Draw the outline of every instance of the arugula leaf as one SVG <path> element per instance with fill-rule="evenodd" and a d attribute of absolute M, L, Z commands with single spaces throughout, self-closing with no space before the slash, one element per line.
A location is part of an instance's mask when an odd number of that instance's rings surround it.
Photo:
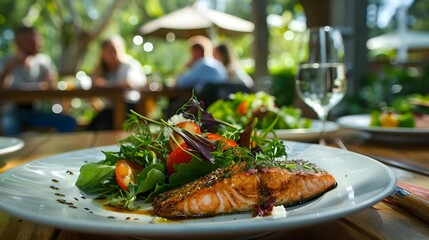
<path fill-rule="evenodd" d="M 184 163 L 176 165 L 176 173 L 172 174 L 169 178 L 169 185 L 172 186 L 179 186 L 185 184 L 194 180 L 209 173 L 219 167 L 217 166 L 219 165 L 205 162 L 193 157 L 189 163 Z"/>
<path fill-rule="evenodd" d="M 118 153 L 119 152 L 112 152 L 102 151 L 105 156 L 105 160 L 104 160 L 98 163 L 100 164 L 107 165 L 116 165 L 117 161 L 121 159 L 121 158 Z"/>
<path fill-rule="evenodd" d="M 169 178 L 167 183 L 158 183 L 154 189 L 150 192 L 146 200 L 148 202 L 152 201 L 154 197 L 164 192 L 185 184 L 197 179 L 213 171 L 220 166 L 217 164 L 212 164 L 205 161 L 202 161 L 197 158 L 193 157 L 189 163 L 184 163 L 176 165 L 176 173 L 172 174 Z"/>
<path fill-rule="evenodd" d="M 163 165 L 158 163 L 159 164 L 154 164 L 150 165 L 147 167 L 141 172 L 140 173 L 137 178 L 137 184 L 138 188 L 136 192 L 136 194 L 142 193 L 150 190 L 155 188 L 158 183 L 162 183 L 164 182 L 166 177 L 165 176 L 164 171 L 165 169 Z"/>

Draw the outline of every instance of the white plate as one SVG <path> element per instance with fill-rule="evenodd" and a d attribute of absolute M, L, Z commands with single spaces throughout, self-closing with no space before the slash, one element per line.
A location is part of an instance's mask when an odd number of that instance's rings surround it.
<path fill-rule="evenodd" d="M 276 129 L 275 132 L 278 138 L 283 140 L 296 141 L 314 141 L 319 139 L 321 131 L 320 127 L 320 123 L 322 123 L 318 120 L 312 120 L 312 123 L 310 128 L 287 129 Z M 338 126 L 339 125 L 334 122 L 327 121 L 325 124 L 325 133 L 327 134 L 332 133 L 338 130 Z M 266 137 L 274 137 L 272 136 L 274 135 L 270 134 Z"/>
<path fill-rule="evenodd" d="M 370 133 L 372 138 L 377 140 L 397 142 L 429 142 L 429 128 L 404 128 L 400 127 L 396 128 L 392 128 L 376 127 L 370 126 L 371 116 L 368 114 L 358 114 L 356 115 L 351 115 L 338 118 L 337 121 L 341 127 L 357 130 L 364 131 Z"/>
<path fill-rule="evenodd" d="M 10 153 L 17 151 L 23 147 L 24 145 L 24 141 L 20 139 L 16 138 L 8 137 L 0 137 L 0 155 L 2 155 Z"/>
<path fill-rule="evenodd" d="M 338 183 L 337 187 L 318 198 L 306 204 L 287 209 L 287 216 L 278 215 L 261 218 L 253 218 L 247 213 L 165 223 L 154 222 L 154 217 L 135 214 L 114 212 L 104 209 L 97 202 L 90 198 L 81 196 L 79 189 L 74 185 L 78 176 L 80 167 L 86 162 L 96 162 L 105 158 L 99 150 L 116 151 L 119 147 L 113 146 L 81 150 L 48 157 L 9 170 L 0 175 L 0 209 L 23 219 L 53 226 L 64 229 L 105 234 L 139 235 L 149 238 L 167 238 L 172 237 L 201 238 L 219 238 L 253 237 L 260 236 L 272 231 L 279 231 L 336 219 L 372 205 L 386 197 L 394 188 L 396 184 L 394 173 L 386 166 L 370 158 L 358 154 L 337 149 L 318 145 L 293 142 L 285 142 L 288 147 L 289 159 L 306 159 L 317 164 L 334 175 Z"/>

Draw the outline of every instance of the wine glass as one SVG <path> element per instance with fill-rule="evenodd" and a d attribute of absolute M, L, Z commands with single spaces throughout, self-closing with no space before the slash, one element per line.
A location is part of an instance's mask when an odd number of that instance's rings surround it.
<path fill-rule="evenodd" d="M 329 111 L 337 104 L 341 101 L 345 94 L 346 88 L 346 68 L 343 60 L 344 56 L 344 49 L 341 35 L 338 29 L 328 26 L 310 28 L 305 31 L 300 42 L 299 59 L 300 60 L 296 77 L 296 90 L 299 97 L 316 112 L 320 121 L 320 135 L 319 144 L 325 145 L 325 124 Z"/>

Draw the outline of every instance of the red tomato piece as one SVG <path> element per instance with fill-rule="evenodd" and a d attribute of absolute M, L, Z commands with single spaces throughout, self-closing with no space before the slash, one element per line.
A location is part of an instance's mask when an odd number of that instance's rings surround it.
<path fill-rule="evenodd" d="M 132 163 L 125 160 L 119 160 L 116 165 L 115 173 L 115 177 L 118 184 L 121 189 L 128 191 L 128 186 L 131 182 L 131 184 L 136 184 L 136 179 L 140 171 L 143 170 L 143 167 L 137 165 Z"/>
<path fill-rule="evenodd" d="M 188 163 L 191 161 L 192 157 L 191 155 L 183 150 L 188 148 L 186 144 L 187 143 L 183 143 L 182 142 L 181 147 L 178 147 L 171 152 L 168 158 L 166 167 L 167 171 L 167 173 L 171 175 L 172 174 L 176 172 L 177 171 L 173 168 L 175 164 Z"/>

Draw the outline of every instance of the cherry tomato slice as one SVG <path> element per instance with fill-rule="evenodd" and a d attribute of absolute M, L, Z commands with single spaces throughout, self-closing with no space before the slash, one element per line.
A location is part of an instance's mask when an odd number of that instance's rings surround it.
<path fill-rule="evenodd" d="M 128 186 L 131 182 L 131 184 L 136 184 L 136 182 L 135 182 L 139 172 L 144 169 L 143 168 L 143 167 L 137 165 L 129 162 L 125 160 L 119 160 L 116 165 L 115 173 L 115 177 L 118 184 L 121 189 L 128 191 Z"/>
<path fill-rule="evenodd" d="M 184 129 L 192 133 L 199 134 L 201 134 L 201 130 L 197 123 L 193 122 L 185 121 L 187 122 L 182 122 L 176 125 L 176 126 Z"/>
<path fill-rule="evenodd" d="M 183 150 L 182 148 L 186 149 L 187 147 L 186 143 L 182 143 L 181 146 L 182 147 L 178 147 L 171 152 L 168 158 L 166 167 L 168 175 L 169 174 L 170 175 L 176 172 L 176 171 L 174 168 L 175 163 L 176 164 L 187 163 L 191 162 L 192 156 Z"/>
<path fill-rule="evenodd" d="M 206 136 L 209 140 L 217 141 L 221 141 L 224 145 L 223 151 L 229 148 L 238 146 L 238 145 L 234 140 L 225 138 L 224 136 L 218 134 L 212 133 L 207 133 Z"/>
<path fill-rule="evenodd" d="M 247 114 L 249 103 L 248 101 L 243 101 L 237 106 L 236 111 L 237 113 L 243 116 Z"/>
<path fill-rule="evenodd" d="M 182 128 L 192 133 L 197 134 L 201 134 L 201 130 L 197 123 L 188 121 L 184 121 L 186 122 L 183 122 L 176 124 L 177 127 Z M 176 142 L 171 139 L 170 140 L 170 146 L 172 150 L 174 150 L 176 149 L 178 145 L 180 145 L 184 143 L 184 140 L 178 134 L 174 133 L 173 135 L 178 144 L 176 144 Z"/>

